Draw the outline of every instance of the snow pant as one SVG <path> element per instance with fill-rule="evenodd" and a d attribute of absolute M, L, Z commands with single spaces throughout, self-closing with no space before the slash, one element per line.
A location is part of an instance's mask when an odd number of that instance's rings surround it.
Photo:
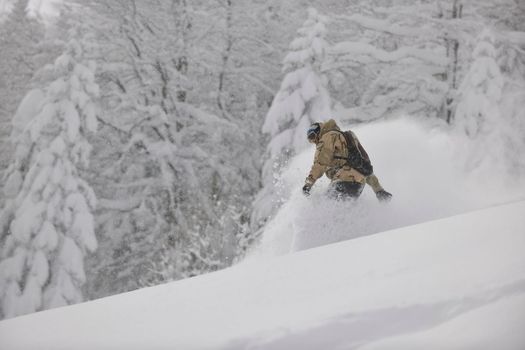
<path fill-rule="evenodd" d="M 341 181 L 331 182 L 328 192 L 328 196 L 337 200 L 354 199 L 358 198 L 361 194 L 364 188 L 364 184 L 356 182 Z"/>

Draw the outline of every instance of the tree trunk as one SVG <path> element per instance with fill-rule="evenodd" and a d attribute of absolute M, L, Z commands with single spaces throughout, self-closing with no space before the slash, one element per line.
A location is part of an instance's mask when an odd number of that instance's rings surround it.
<path fill-rule="evenodd" d="M 459 43 L 458 39 L 445 39 L 447 48 L 447 56 L 450 62 L 448 71 L 447 75 L 449 84 L 449 94 L 446 101 L 446 109 L 447 113 L 446 118 L 447 123 L 451 124 L 453 117 L 453 106 L 454 98 L 453 96 L 458 86 L 457 79 L 459 60 Z M 452 19 L 460 19 L 462 16 L 463 5 L 460 2 L 460 0 L 453 0 L 452 9 Z"/>
<path fill-rule="evenodd" d="M 224 113 L 225 108 L 223 99 L 223 95 L 225 82 L 225 78 L 227 67 L 231 52 L 233 44 L 233 40 L 231 31 L 232 25 L 232 0 L 226 0 L 226 26 L 225 30 L 226 36 L 226 46 L 224 51 L 222 55 L 222 67 L 221 71 L 219 75 L 219 82 L 217 99 L 217 103 L 220 110 Z"/>

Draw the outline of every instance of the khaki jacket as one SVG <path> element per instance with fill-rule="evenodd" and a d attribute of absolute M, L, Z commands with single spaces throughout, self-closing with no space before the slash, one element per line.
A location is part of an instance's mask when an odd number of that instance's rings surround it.
<path fill-rule="evenodd" d="M 348 151 L 345 138 L 342 133 L 333 130 L 340 130 L 335 121 L 331 119 L 321 125 L 319 140 L 316 145 L 316 150 L 312 167 L 306 180 L 306 184 L 313 185 L 324 173 L 332 182 L 339 181 L 345 181 L 363 183 L 368 183 L 373 189 L 376 192 L 383 189 L 379 183 L 377 177 L 373 174 L 367 177 L 362 174 L 348 165 L 345 159 L 338 159 L 338 157 L 348 158 Z M 355 140 L 358 138 L 352 133 Z"/>

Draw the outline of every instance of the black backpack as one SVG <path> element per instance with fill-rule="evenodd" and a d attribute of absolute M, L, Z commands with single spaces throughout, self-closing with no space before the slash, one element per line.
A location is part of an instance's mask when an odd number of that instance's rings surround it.
<path fill-rule="evenodd" d="M 351 131 L 347 131 L 343 132 L 339 130 L 329 130 L 332 131 L 336 131 L 340 133 L 344 136 L 347 145 L 348 153 L 348 157 L 333 157 L 339 159 L 345 159 L 350 166 L 365 176 L 370 176 L 373 172 L 373 167 L 371 163 L 370 159 L 367 153 L 362 146 L 358 140 L 354 138 Z"/>

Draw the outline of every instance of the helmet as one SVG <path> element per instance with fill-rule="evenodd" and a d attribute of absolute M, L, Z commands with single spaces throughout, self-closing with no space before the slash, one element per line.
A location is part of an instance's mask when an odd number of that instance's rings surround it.
<path fill-rule="evenodd" d="M 307 131 L 307 137 L 309 141 L 313 141 L 314 140 L 319 136 L 321 128 L 320 123 L 312 123 Z"/>

